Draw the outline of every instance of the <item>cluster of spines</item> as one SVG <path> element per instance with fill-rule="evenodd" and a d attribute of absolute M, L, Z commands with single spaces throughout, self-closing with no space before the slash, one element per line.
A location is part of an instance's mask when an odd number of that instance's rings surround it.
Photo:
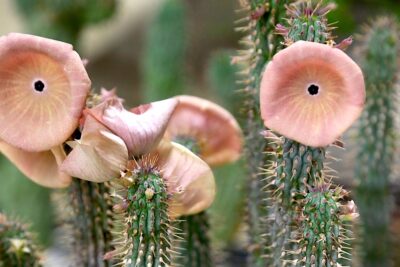
<path fill-rule="evenodd" d="M 318 188 L 325 188 L 332 187 L 334 191 L 342 193 L 327 181 L 327 175 L 328 169 L 324 167 L 325 155 L 325 148 L 316 148 L 305 146 L 290 139 L 274 136 L 271 132 L 266 132 L 267 142 L 275 141 L 276 147 L 269 153 L 272 157 L 272 162 L 266 164 L 267 184 L 264 188 L 268 194 L 270 204 L 269 208 L 270 212 L 266 219 L 272 224 L 272 231 L 267 234 L 269 238 L 267 245 L 268 250 L 265 257 L 270 260 L 270 266 L 298 266 L 299 263 L 312 266 L 337 266 L 340 261 L 346 261 L 345 253 L 338 253 L 349 247 L 345 241 L 350 233 L 347 229 L 336 243 L 321 242 L 317 239 L 310 239 L 307 229 L 317 234 L 319 228 L 311 228 L 310 222 L 318 215 L 315 210 L 310 208 L 313 204 L 311 197 L 319 192 L 322 203 L 320 207 L 332 210 L 340 206 L 339 200 L 343 195 L 333 198 L 329 191 L 318 192 Z M 288 13 L 290 17 L 287 21 L 287 26 L 277 25 L 276 31 L 285 38 L 285 46 L 300 40 L 334 44 L 331 38 L 331 28 L 328 24 L 325 15 L 330 11 L 330 6 L 313 5 L 312 1 L 302 1 L 288 6 Z M 337 229 L 345 229 L 345 222 L 338 217 L 320 216 L 319 219 L 324 220 L 324 224 L 330 227 L 325 236 L 319 238 L 334 238 Z M 334 206 L 326 206 L 328 202 Z M 307 253 L 312 256 L 307 259 Z M 278 225 L 284 225 L 281 229 Z"/>
<path fill-rule="evenodd" d="M 72 248 L 74 252 L 74 257 L 76 266 L 95 267 L 103 267 L 112 266 L 111 262 L 103 259 L 105 253 L 113 249 L 112 243 L 112 204 L 108 186 L 103 183 L 94 183 L 74 178 L 68 192 L 70 216 L 66 219 L 69 223 L 69 227 L 72 232 Z"/>
<path fill-rule="evenodd" d="M 332 27 L 327 24 L 326 14 L 333 8 L 332 4 L 321 6 L 322 2 L 320 0 L 315 7 L 312 1 L 305 1 L 287 6 L 287 14 L 290 16 L 287 21 L 288 26 L 287 28 L 278 23 L 277 28 L 277 33 L 284 35 L 286 46 L 298 40 L 308 41 L 313 42 L 324 43 L 331 40 L 331 33 Z"/>
<path fill-rule="evenodd" d="M 394 18 L 379 18 L 367 25 L 359 39 L 363 44 L 357 53 L 360 59 L 366 80 L 366 88 L 367 100 L 365 110 L 360 119 L 357 139 L 358 151 L 356 166 L 356 173 L 357 185 L 355 191 L 361 217 L 361 233 L 359 245 L 363 266 L 390 266 L 391 247 L 389 227 L 390 221 L 390 177 L 393 171 L 396 147 L 396 131 L 398 131 L 396 119 L 399 104 L 397 83 L 398 79 L 398 61 L 400 57 L 399 28 Z"/>
<path fill-rule="evenodd" d="M 315 266 L 351 266 L 350 242 L 351 236 L 349 235 L 350 225 L 346 220 L 345 216 L 351 215 L 349 210 L 343 209 L 341 203 L 343 195 L 342 189 L 337 187 L 331 189 L 329 182 L 315 188 L 304 196 L 303 205 L 299 219 L 299 228 L 294 240 L 290 241 L 296 245 L 297 250 L 287 251 L 293 255 L 292 260 L 284 260 L 285 265 L 300 266 L 304 266 L 308 267 Z"/>
<path fill-rule="evenodd" d="M 314 185 L 325 182 L 323 174 L 325 155 L 325 150 L 322 148 L 312 148 L 283 137 L 278 137 L 269 132 L 267 135 L 270 143 L 274 142 L 276 146 L 275 150 L 270 153 L 273 157 L 265 172 L 268 185 L 264 188 L 270 197 L 271 206 L 269 208 L 271 211 L 267 218 L 268 224 L 272 225 L 273 232 L 269 233 L 270 237 L 269 250 L 265 257 L 270 260 L 272 266 L 281 266 L 281 258 L 287 260 L 291 259 L 293 255 L 289 252 L 289 256 L 285 255 L 286 251 L 295 250 L 297 249 L 294 243 L 290 242 L 296 233 L 304 199 L 308 192 Z"/>
<path fill-rule="evenodd" d="M 183 237 L 182 241 L 180 243 L 180 248 L 181 255 L 177 258 L 177 262 L 178 266 L 197 267 L 209 267 L 213 266 L 210 243 L 210 240 L 208 236 L 209 228 L 208 217 L 207 212 L 204 211 L 198 214 L 186 216 L 181 217 L 179 223 L 178 228 L 182 231 Z"/>
<path fill-rule="evenodd" d="M 41 267 L 39 252 L 33 236 L 28 231 L 25 226 L 18 222 L 8 220 L 5 216 L 0 213 L 0 267 L 23 267 L 27 266 L 34 267 Z"/>
<path fill-rule="evenodd" d="M 242 91 L 244 95 L 243 111 L 244 119 L 245 151 L 249 180 L 248 209 L 248 216 L 247 221 L 249 226 L 250 244 L 250 251 L 249 264 L 252 266 L 264 266 L 268 263 L 261 256 L 265 253 L 264 248 L 266 241 L 263 235 L 268 227 L 262 219 L 268 216 L 268 209 L 265 208 L 268 197 L 261 189 L 265 184 L 260 177 L 259 172 L 268 157 L 263 153 L 269 150 L 268 145 L 260 134 L 264 127 L 260 116 L 259 101 L 258 99 L 261 74 L 265 65 L 272 57 L 281 45 L 281 37 L 274 34 L 275 25 L 283 21 L 284 13 L 284 5 L 291 1 L 257 0 L 245 0 L 240 2 L 245 13 L 245 17 L 237 22 L 241 25 L 236 29 L 247 34 L 240 42 L 244 47 L 233 60 L 240 64 L 242 70 L 238 73 L 243 77 L 240 83 L 245 87 Z"/>
<path fill-rule="evenodd" d="M 173 241 L 173 231 L 168 213 L 168 198 L 167 187 L 159 171 L 153 168 L 136 166 L 133 170 L 128 170 L 119 178 L 112 181 L 112 185 L 115 190 L 114 197 L 115 201 L 114 210 L 116 214 L 114 219 L 115 223 L 114 240 L 115 250 L 111 253 L 114 258 L 119 261 L 119 265 L 124 266 L 149 267 L 170 266 L 173 252 L 171 245 Z"/>

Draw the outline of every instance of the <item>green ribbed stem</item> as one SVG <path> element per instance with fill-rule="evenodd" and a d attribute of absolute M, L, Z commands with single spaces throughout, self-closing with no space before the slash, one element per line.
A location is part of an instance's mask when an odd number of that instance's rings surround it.
<path fill-rule="evenodd" d="M 176 265 L 188 267 L 208 267 L 212 266 L 211 243 L 209 237 L 209 218 L 205 210 L 197 214 L 179 217 L 177 227 L 182 234 L 183 239 L 177 242 L 177 247 L 179 255 L 176 258 Z M 174 141 L 181 144 L 199 156 L 201 148 L 195 139 L 187 136 L 179 136 L 174 139 Z"/>
<path fill-rule="evenodd" d="M 180 217 L 179 228 L 183 231 L 184 239 L 182 242 L 180 251 L 181 255 L 177 259 L 177 264 L 180 264 L 180 266 L 191 267 L 209 267 L 213 266 L 211 252 L 210 241 L 208 236 L 209 228 L 208 217 L 206 212 L 202 212 L 194 215 Z"/>
<path fill-rule="evenodd" d="M 278 145 L 275 156 L 275 167 L 271 168 L 268 188 L 272 194 L 274 215 L 269 217 L 269 222 L 274 226 L 272 235 L 273 239 L 271 253 L 266 255 L 272 262 L 273 266 L 281 266 L 281 256 L 286 261 L 296 260 L 296 256 L 289 252 L 297 249 L 297 245 L 290 241 L 296 238 L 297 233 L 299 212 L 302 208 L 304 196 L 309 192 L 309 187 L 313 187 L 324 182 L 322 171 L 324 166 L 325 154 L 325 149 L 308 147 L 290 139 L 284 138 L 280 146 Z"/>
<path fill-rule="evenodd" d="M 344 259 L 348 257 L 343 250 L 344 244 L 346 237 L 346 226 L 340 218 L 340 205 L 338 200 L 341 196 L 340 190 L 334 191 L 327 188 L 317 188 L 315 192 L 308 193 L 305 198 L 303 212 L 304 219 L 301 224 L 300 247 L 301 251 L 299 259 L 301 259 L 296 266 L 303 266 L 307 267 L 316 266 L 327 266 L 325 267 L 338 266 L 339 260 L 342 266 L 350 266 L 351 262 Z"/>
<path fill-rule="evenodd" d="M 276 172 L 276 176 L 274 180 L 274 186 L 278 188 L 276 196 L 277 196 L 285 209 L 291 209 L 294 201 L 296 203 L 296 195 L 302 195 L 308 192 L 307 186 L 309 185 L 313 186 L 318 183 L 323 182 L 322 177 L 322 171 L 324 167 L 325 153 L 325 148 L 314 148 L 303 145 L 295 141 L 285 138 L 281 147 L 278 147 L 276 153 L 277 157 L 276 160 L 277 166 L 275 170 Z"/>
<path fill-rule="evenodd" d="M 391 266 L 390 260 L 392 247 L 389 228 L 390 220 L 390 178 L 393 168 L 396 145 L 396 133 L 395 119 L 397 115 L 399 104 L 397 97 L 396 83 L 399 55 L 399 29 L 394 18 L 378 18 L 369 26 L 362 36 L 364 44 L 360 52 L 364 74 L 366 78 L 366 87 L 367 99 L 365 111 L 361 118 L 357 143 L 358 150 L 356 174 L 358 185 L 355 190 L 357 203 L 360 211 L 362 228 L 359 246 L 362 257 L 362 266 L 370 267 L 377 266 L 382 267 Z"/>
<path fill-rule="evenodd" d="M 186 33 L 185 0 L 169 0 L 163 2 L 159 12 L 150 26 L 144 47 L 146 48 L 143 54 L 143 78 L 145 90 L 143 90 L 146 102 L 150 102 L 171 97 L 178 95 L 183 94 L 185 87 L 185 60 L 187 44 Z"/>
<path fill-rule="evenodd" d="M 112 182 L 117 194 L 115 198 L 117 202 L 116 207 L 116 211 L 120 210 L 123 213 L 116 215 L 116 227 L 118 230 L 115 237 L 116 250 L 115 254 L 122 266 L 137 267 L 149 267 L 170 266 L 171 262 L 171 249 L 172 235 L 168 213 L 168 197 L 165 183 L 159 172 L 152 170 L 145 170 L 139 169 Z"/>
<path fill-rule="evenodd" d="M 0 213 L 0 267 L 41 267 L 39 255 L 37 247 L 33 238 L 31 234 L 27 231 L 26 227 L 19 223 L 14 221 L 7 220 L 5 216 Z"/>
<path fill-rule="evenodd" d="M 74 235 L 72 247 L 74 252 L 75 266 L 90 267 L 105 267 L 112 266 L 111 262 L 103 260 L 103 256 L 114 248 L 111 244 L 112 238 L 111 234 L 112 226 L 111 216 L 112 208 L 109 192 L 109 188 L 104 183 L 95 183 L 86 181 L 79 179 L 73 179 L 72 183 L 69 190 L 70 206 L 72 213 L 71 218 L 67 218 L 71 221 L 71 227 Z"/>
<path fill-rule="evenodd" d="M 262 257 L 265 252 L 265 245 L 270 243 L 269 237 L 264 235 L 270 227 L 264 222 L 270 211 L 267 209 L 269 196 L 264 190 L 260 190 L 267 185 L 259 174 L 260 170 L 268 159 L 268 156 L 264 152 L 270 150 L 270 146 L 260 134 L 264 127 L 263 123 L 260 117 L 259 100 L 259 87 L 263 69 L 265 65 L 272 57 L 281 46 L 282 38 L 274 33 L 275 25 L 281 23 L 285 14 L 284 5 L 292 1 L 285 0 L 281 1 L 269 0 L 253 0 L 249 1 L 245 1 L 243 8 L 246 12 L 245 17 L 242 21 L 246 24 L 238 29 L 248 34 L 241 42 L 244 50 L 239 52 L 237 58 L 242 65 L 243 69 L 241 81 L 244 90 L 243 101 L 244 128 L 245 142 L 245 156 L 247 165 L 248 179 L 248 192 L 247 222 L 249 226 L 250 249 L 249 266 L 262 267 L 269 265 L 269 260 Z"/>

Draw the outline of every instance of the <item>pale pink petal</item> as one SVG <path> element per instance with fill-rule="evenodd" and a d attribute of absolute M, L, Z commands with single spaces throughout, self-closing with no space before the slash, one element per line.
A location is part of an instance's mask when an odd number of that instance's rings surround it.
<path fill-rule="evenodd" d="M 177 99 L 171 99 L 155 102 L 132 109 L 132 112 L 125 110 L 120 102 L 114 99 L 105 102 L 94 108 L 89 111 L 92 115 L 118 136 L 122 138 L 128 148 L 130 155 L 142 155 L 148 153 L 157 146 L 163 136 L 171 115 L 177 104 Z"/>
<path fill-rule="evenodd" d="M 72 150 L 62 164 L 60 169 L 72 176 L 86 180 L 96 182 L 102 182 L 110 180 L 119 176 L 121 171 L 126 168 L 128 157 L 128 151 L 122 139 L 112 133 L 104 126 L 91 116 L 87 116 L 85 122 L 85 123 L 80 141 L 75 141 L 71 144 Z"/>
<path fill-rule="evenodd" d="M 199 156 L 212 166 L 229 163 L 237 160 L 240 156 L 243 143 L 241 130 L 236 120 L 227 110 L 216 104 L 205 99 L 193 96 L 182 95 L 175 97 L 179 102 L 172 115 L 166 131 L 166 137 L 173 141 L 182 138 L 193 138 L 199 147 Z"/>
<path fill-rule="evenodd" d="M 12 145 L 28 151 L 44 151 L 61 144 L 71 135 L 78 125 L 79 118 L 85 105 L 86 98 L 91 86 L 90 80 L 79 56 L 73 49 L 71 45 L 54 40 L 23 34 L 13 33 L 0 38 L 0 138 Z"/>
<path fill-rule="evenodd" d="M 166 180 L 168 192 L 172 195 L 172 201 L 170 205 L 170 213 L 172 217 L 177 217 L 183 215 L 195 214 L 208 208 L 212 203 L 215 197 L 216 189 L 213 173 L 207 163 L 206 163 L 186 148 L 178 144 L 164 141 L 163 140 L 155 152 L 159 158 L 158 165 L 161 171 L 162 177 Z"/>
<path fill-rule="evenodd" d="M 361 70 L 354 61 L 341 50 L 322 44 L 310 42 L 300 41 L 277 53 L 267 66 L 262 78 L 260 89 L 260 103 L 261 113 L 265 126 L 289 138 L 306 145 L 317 147 L 325 146 L 334 142 L 360 115 L 365 101 L 365 89 L 363 76 Z"/>
<path fill-rule="evenodd" d="M 71 181 L 71 177 L 59 170 L 59 165 L 65 157 L 65 154 L 61 146 L 55 147 L 51 150 L 39 152 L 28 152 L 12 146 L 5 142 L 0 140 L 0 150 L 22 173 L 33 181 L 43 186 L 53 188 L 58 188 L 67 187 Z"/>

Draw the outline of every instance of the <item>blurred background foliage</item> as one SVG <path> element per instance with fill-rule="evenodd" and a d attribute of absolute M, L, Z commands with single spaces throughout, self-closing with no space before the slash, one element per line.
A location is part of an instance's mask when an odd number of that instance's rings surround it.
<path fill-rule="evenodd" d="M 235 67 L 230 64 L 231 58 L 237 48 L 241 35 L 234 31 L 234 21 L 241 16 L 234 12 L 238 7 L 238 1 L 232 0 L 118 0 L 70 0 L 0 0 L 0 35 L 15 31 L 37 34 L 73 43 L 82 56 L 89 59 L 88 71 L 95 89 L 117 87 L 119 94 L 126 99 L 126 105 L 130 106 L 183 93 L 201 96 L 212 100 L 229 109 L 235 116 L 240 117 L 240 95 L 234 92 L 239 88 L 235 82 Z M 40 239 L 44 244 L 48 244 L 54 224 L 54 218 L 50 201 L 50 191 L 34 184 L 27 179 L 1 155 L 0 160 L 0 210 L 32 224 L 33 229 L 39 232 Z M 242 162 L 233 165 L 216 169 L 218 189 L 218 197 L 211 210 L 213 224 L 217 226 L 213 230 L 212 236 L 217 243 L 231 242 L 244 214 L 243 208 L 245 183 Z M 400 5 L 398 0 L 335 0 L 339 7 L 330 14 L 330 21 L 340 21 L 340 27 L 336 34 L 342 39 L 355 33 L 363 22 L 385 12 L 393 12 L 400 17 Z"/>

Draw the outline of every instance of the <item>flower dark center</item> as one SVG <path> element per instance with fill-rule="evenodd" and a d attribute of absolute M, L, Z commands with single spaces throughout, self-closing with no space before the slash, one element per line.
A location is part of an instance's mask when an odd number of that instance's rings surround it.
<path fill-rule="evenodd" d="M 312 84 L 308 87 L 308 91 L 310 95 L 317 95 L 319 91 L 319 86 Z"/>
<path fill-rule="evenodd" d="M 36 80 L 38 81 L 35 81 L 34 85 L 34 89 L 38 92 L 42 92 L 44 90 L 45 86 L 45 84 L 40 80 Z"/>

